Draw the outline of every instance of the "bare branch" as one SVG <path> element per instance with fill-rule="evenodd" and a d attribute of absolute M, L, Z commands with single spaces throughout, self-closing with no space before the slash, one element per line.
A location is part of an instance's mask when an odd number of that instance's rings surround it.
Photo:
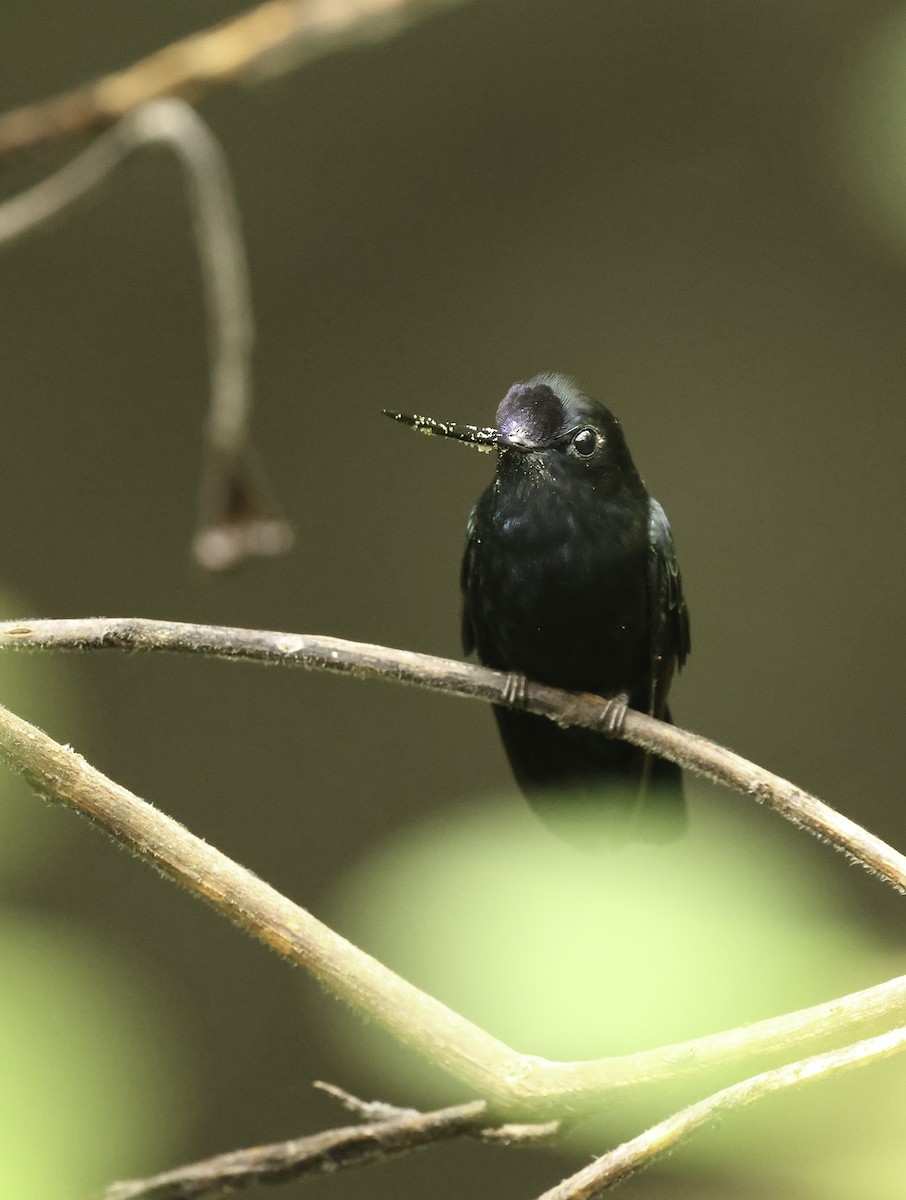
<path fill-rule="evenodd" d="M 169 100 L 148 104 L 125 117 L 118 125 L 52 176 L 0 205 L 0 246 L 30 234 L 95 193 L 130 155 L 150 144 L 163 144 L 176 154 L 184 170 L 204 288 L 211 385 L 211 398 L 205 433 L 206 448 L 195 550 L 200 565 L 213 571 L 229 568 L 250 554 L 280 554 L 291 546 L 292 534 L 269 489 L 250 443 L 249 426 L 252 403 L 251 361 L 255 335 L 247 264 L 238 210 L 225 157 L 210 129 L 191 107 L 181 101 Z"/>
<path fill-rule="evenodd" d="M 592 1200 L 679 1143 L 702 1126 L 730 1112 L 776 1092 L 875 1062 L 899 1052 L 906 1047 L 906 1026 L 864 1041 L 765 1072 L 726 1088 L 701 1101 L 686 1108 L 610 1152 L 540 1196 L 537 1200 Z"/>
<path fill-rule="evenodd" d="M 508 675 L 464 662 L 330 637 L 134 619 L 100 618 L 96 619 L 42 620 L 0 623 L 0 646 L 34 649 L 119 649 L 189 653 L 335 672 L 361 678 L 379 678 L 508 706 L 517 705 L 563 725 L 609 731 L 611 708 L 606 700 L 586 694 L 575 694 L 528 681 L 514 692 Z M 768 805 L 787 819 L 830 843 L 901 891 L 906 890 L 906 857 L 865 829 L 783 778 L 700 736 L 629 708 L 615 736 L 679 764 L 687 769 Z"/>
<path fill-rule="evenodd" d="M 514 1051 L 370 957 L 261 880 L 155 808 L 109 780 L 68 747 L 61 746 L 28 722 L 0 707 L 0 757 L 17 769 L 40 795 L 74 809 L 156 867 L 166 877 L 181 884 L 290 961 L 304 967 L 330 991 L 488 1101 L 499 1117 L 534 1120 L 575 1115 L 598 1105 L 604 1097 L 629 1088 L 702 1073 L 715 1067 L 846 1035 L 906 1009 L 906 976 L 803 1011 L 697 1040 L 630 1055 L 583 1062 L 554 1062 Z"/>
<path fill-rule="evenodd" d="M 477 1136 L 487 1118 L 487 1105 L 481 1100 L 425 1113 L 402 1109 L 395 1115 L 361 1125 L 344 1127 L 305 1137 L 223 1154 L 144 1179 L 114 1183 L 105 1191 L 104 1200 L 192 1200 L 201 1196 L 230 1193 L 256 1184 L 283 1182 L 308 1174 L 332 1173 L 340 1169 L 382 1161 L 424 1146 L 468 1135 Z"/>
<path fill-rule="evenodd" d="M 230 1193 L 256 1184 L 284 1182 L 306 1174 L 331 1173 L 347 1167 L 367 1165 L 432 1144 L 466 1136 L 484 1141 L 511 1144 L 547 1141 L 561 1130 L 559 1121 L 528 1125 L 487 1126 L 489 1111 L 486 1102 L 478 1100 L 426 1113 L 377 1101 L 364 1101 L 334 1085 L 317 1081 L 314 1086 L 338 1099 L 345 1108 L 359 1116 L 365 1124 L 327 1131 L 323 1133 L 220 1155 L 144 1179 L 114 1183 L 105 1191 L 104 1200 L 193 1200 L 202 1196 Z"/>
<path fill-rule="evenodd" d="M 150 104 L 132 113 L 53 175 L 0 205 L 0 246 L 34 232 L 97 192 L 129 156 L 149 145 L 160 144 L 174 151 L 185 171 L 205 290 L 208 314 L 214 401 L 211 425 L 220 440 L 231 444 L 247 426 L 251 403 L 250 362 L 255 337 L 250 294 L 250 284 L 239 215 L 224 153 L 210 129 L 190 106 L 177 100 Z"/>
<path fill-rule="evenodd" d="M 86 134 L 113 124 L 132 110 L 157 99 L 176 97 L 194 101 L 221 85 L 242 79 L 254 72 L 287 70 L 342 46 L 388 37 L 423 14 L 465 1 L 456 0 L 270 0 L 238 16 L 166 46 L 124 70 L 104 76 L 90 84 L 41 103 L 26 106 L 0 117 L 0 158 L 60 137 Z"/>

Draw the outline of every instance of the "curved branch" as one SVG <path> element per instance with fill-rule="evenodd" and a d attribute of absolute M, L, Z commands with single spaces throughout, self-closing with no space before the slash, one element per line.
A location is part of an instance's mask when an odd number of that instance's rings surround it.
<path fill-rule="evenodd" d="M 586 694 L 577 694 L 531 682 L 517 689 L 508 686 L 509 675 L 465 662 L 330 637 L 136 619 L 99 618 L 95 619 L 41 620 L 0 623 L 0 648 L 153 651 L 179 652 L 328 671 L 363 678 L 380 678 L 510 707 L 514 705 L 564 725 L 608 730 L 608 701 Z M 879 838 L 788 781 L 698 735 L 629 708 L 615 736 L 675 762 L 694 773 L 752 797 L 829 843 L 900 890 L 906 892 L 906 857 Z"/>
<path fill-rule="evenodd" d="M 151 144 L 162 144 L 174 152 L 185 172 L 206 298 L 212 388 L 211 430 L 214 441 L 231 445 L 245 436 L 251 407 L 251 358 L 255 336 L 248 267 L 235 195 L 224 152 L 208 126 L 188 104 L 172 100 L 148 104 L 124 118 L 109 132 L 49 177 L 0 204 L 0 246 L 34 232 L 97 192 L 113 173 L 135 152 Z"/>
<path fill-rule="evenodd" d="M 708 1069 L 844 1034 L 906 1008 L 906 977 L 831 1002 L 744 1028 L 639 1054 L 582 1062 L 553 1062 L 513 1050 L 373 959 L 254 875 L 162 813 L 101 774 L 70 748 L 64 747 L 21 718 L 0 707 L 0 757 L 18 770 L 41 796 L 76 810 L 157 868 L 166 877 L 181 884 L 293 963 L 301 965 L 338 997 L 489 1101 L 499 1114 L 535 1120 L 580 1113 L 620 1090 L 700 1073 Z"/>
<path fill-rule="evenodd" d="M 862 1042 L 765 1072 L 726 1088 L 701 1101 L 686 1108 L 610 1152 L 540 1196 L 537 1200 L 593 1200 L 637 1170 L 672 1148 L 702 1126 L 730 1112 L 776 1092 L 878 1061 L 901 1051 L 906 1047 L 906 1027 L 902 1027 Z"/>
<path fill-rule="evenodd" d="M 239 214 L 225 156 L 211 130 L 190 106 L 180 100 L 161 100 L 132 111 L 111 130 L 57 172 L 20 194 L 0 204 L 0 247 L 31 233 L 91 196 L 133 153 L 153 143 L 167 146 L 177 157 L 184 172 L 202 278 L 208 331 L 210 402 L 205 431 L 205 450 L 198 528 L 194 542 L 196 558 L 204 569 L 225 570 L 250 555 L 272 555 L 284 552 L 292 544 L 292 533 L 273 496 L 251 446 L 249 427 L 252 404 L 252 355 L 255 335 L 249 277 Z"/>

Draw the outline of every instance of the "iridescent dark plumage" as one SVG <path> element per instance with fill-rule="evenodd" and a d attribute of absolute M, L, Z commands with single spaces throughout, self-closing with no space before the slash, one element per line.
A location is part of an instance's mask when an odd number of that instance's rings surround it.
<path fill-rule="evenodd" d="M 464 648 L 489 666 L 570 690 L 628 697 L 629 705 L 670 721 L 667 696 L 673 674 L 690 652 L 689 623 L 669 525 L 662 508 L 649 495 L 633 463 L 618 420 L 603 406 L 582 395 L 565 377 L 542 374 L 510 389 L 497 410 L 497 474 L 472 511 L 462 572 Z M 644 754 L 627 743 L 591 731 L 561 728 L 546 719 L 511 709 L 494 708 L 502 738 L 517 781 L 533 805 L 556 826 L 563 811 L 588 815 L 582 829 L 659 840 L 677 833 L 684 823 L 681 772 L 675 765 Z M 484 446 L 493 431 L 482 430 Z"/>

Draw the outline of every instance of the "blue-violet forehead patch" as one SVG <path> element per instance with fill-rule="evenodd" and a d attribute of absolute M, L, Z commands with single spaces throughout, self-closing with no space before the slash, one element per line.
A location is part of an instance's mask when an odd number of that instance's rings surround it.
<path fill-rule="evenodd" d="M 547 383 L 515 383 L 509 390 L 498 407 L 496 418 L 497 427 L 503 437 L 532 444 L 538 444 L 554 437 L 562 430 L 564 419 L 564 405 L 560 398 Z"/>

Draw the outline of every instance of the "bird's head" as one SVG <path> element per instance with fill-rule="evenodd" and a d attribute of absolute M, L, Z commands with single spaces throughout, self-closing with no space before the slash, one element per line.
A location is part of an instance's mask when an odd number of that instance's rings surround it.
<path fill-rule="evenodd" d="M 495 427 L 480 427 L 439 422 L 434 419 L 387 412 L 389 416 L 424 433 L 446 437 L 470 444 L 481 450 L 498 452 L 498 477 L 502 479 L 533 478 L 552 480 L 572 480 L 596 487 L 604 485 L 613 490 L 623 482 L 639 480 L 619 422 L 607 408 L 584 395 L 569 378 L 558 374 L 540 374 L 525 382 L 513 384 L 498 406 Z"/>

